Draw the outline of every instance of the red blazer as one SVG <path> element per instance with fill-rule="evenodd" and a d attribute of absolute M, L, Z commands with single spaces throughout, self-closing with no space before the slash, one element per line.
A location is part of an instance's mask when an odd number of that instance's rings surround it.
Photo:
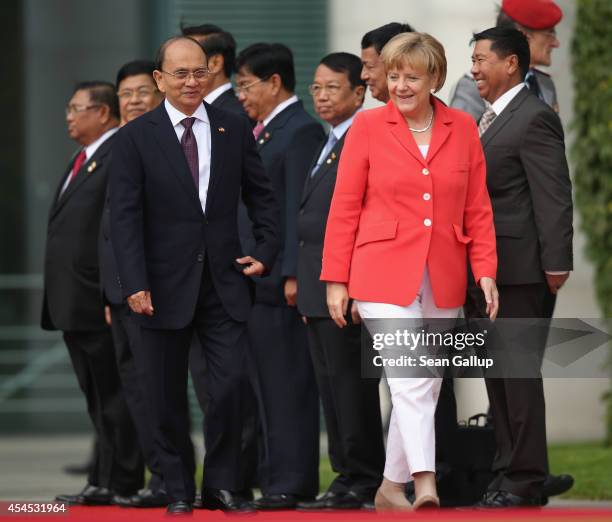
<path fill-rule="evenodd" d="M 403 117 L 392 102 L 383 107 L 358 113 L 348 133 L 339 163 L 337 179 L 327 224 L 323 254 L 321 280 L 347 283 L 350 297 L 364 301 L 388 303 L 404 306 L 414 302 L 427 264 L 436 305 L 442 309 L 464 305 L 467 283 L 467 261 L 468 255 L 476 282 L 485 276 L 495 278 L 497 266 L 496 244 L 491 205 L 487 190 L 485 161 L 475 121 L 467 113 L 447 107 L 433 96 L 435 114 L 432 136 L 427 157 L 423 157 Z"/>

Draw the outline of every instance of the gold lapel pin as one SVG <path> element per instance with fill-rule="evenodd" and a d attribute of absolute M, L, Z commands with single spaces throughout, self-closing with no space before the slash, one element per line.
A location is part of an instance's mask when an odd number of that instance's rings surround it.
<path fill-rule="evenodd" d="M 89 173 L 91 173 L 96 169 L 97 165 L 97 164 L 95 160 L 88 166 L 87 171 Z"/>
<path fill-rule="evenodd" d="M 224 133 L 225 132 L 225 128 L 223 127 L 219 127 L 218 130 L 220 133 Z"/>
<path fill-rule="evenodd" d="M 332 160 L 335 160 L 337 157 L 335 152 L 332 152 L 331 155 Z"/>

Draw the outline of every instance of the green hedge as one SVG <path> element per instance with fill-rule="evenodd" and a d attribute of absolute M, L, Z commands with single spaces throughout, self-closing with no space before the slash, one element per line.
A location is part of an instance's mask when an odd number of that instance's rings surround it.
<path fill-rule="evenodd" d="M 572 44 L 574 85 L 575 89 L 573 129 L 576 133 L 572 154 L 577 206 L 581 216 L 582 226 L 587 238 L 587 253 L 595 266 L 595 283 L 598 300 L 605 317 L 612 317 L 612 48 L 610 36 L 610 21 L 612 17 L 612 0 L 578 0 L 576 26 Z M 612 445 L 612 392 L 606 394 L 608 418 L 607 443 Z"/>

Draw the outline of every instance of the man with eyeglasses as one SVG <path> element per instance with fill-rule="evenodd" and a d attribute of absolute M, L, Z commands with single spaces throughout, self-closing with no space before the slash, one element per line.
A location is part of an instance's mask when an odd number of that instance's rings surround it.
<path fill-rule="evenodd" d="M 137 60 L 124 64 L 117 73 L 117 93 L 119 101 L 121 120 L 121 126 L 158 106 L 163 99 L 162 93 L 158 90 L 153 77 L 153 72 L 155 65 L 152 61 L 144 60 Z"/>
<path fill-rule="evenodd" d="M 208 73 L 205 54 L 199 44 L 189 37 L 177 36 L 165 41 L 159 48 L 154 76 L 159 89 L 167 97 L 159 107 L 124 126 L 117 135 L 111 170 L 111 232 L 123 295 L 128 304 L 146 355 L 135 361 L 142 370 L 152 409 L 154 442 L 169 500 L 167 511 L 171 514 L 191 513 L 195 495 L 195 465 L 189 433 L 187 390 L 188 355 L 193 333 L 197 333 L 208 367 L 207 393 L 210 398 L 203 432 L 206 443 L 202 497 L 203 508 L 245 512 L 250 506 L 234 495 L 246 486 L 241 460 L 241 439 L 243 416 L 243 384 L 245 377 L 246 325 L 251 309 L 250 276 L 265 274 L 273 265 L 278 250 L 278 208 L 269 179 L 257 154 L 248 120 L 204 103 L 203 85 Z M 242 198 L 252 219 L 256 243 L 243 256 L 236 223 L 238 199 Z"/>
<path fill-rule="evenodd" d="M 259 152 L 281 207 L 281 248 L 279 256 L 268 277 L 255 280 L 255 303 L 249 322 L 250 351 L 254 363 L 261 407 L 260 412 L 264 451 L 260 471 L 260 485 L 263 496 L 254 503 L 258 509 L 294 509 L 298 501 L 312 498 L 318 493 L 318 469 L 319 413 L 316 383 L 309 354 L 305 326 L 296 307 L 297 285 L 297 214 L 303 186 L 312 158 L 324 138 L 323 128 L 305 110 L 295 94 L 295 74 L 292 52 L 282 44 L 257 43 L 246 48 L 238 55 L 236 80 L 239 97 L 249 117 L 258 122 L 253 131 Z M 249 251 L 254 243 L 250 222 L 242 207 L 239 219 L 240 232 L 244 250 Z"/>
<path fill-rule="evenodd" d="M 125 507 L 161 507 L 167 505 L 168 499 L 153 441 L 151 415 L 141 369 L 137 366 L 135 352 L 147 350 L 139 341 L 137 329 L 130 315 L 129 308 L 123 299 L 110 232 L 110 193 L 107 189 L 106 202 L 102 220 L 99 238 L 99 256 L 102 292 L 104 297 L 106 322 L 110 325 L 112 334 L 123 392 L 139 439 L 140 450 L 150 471 L 150 476 L 147 487 L 130 496 L 118 497 L 115 503 Z M 124 65 L 118 70 L 116 82 L 122 126 L 157 107 L 163 98 L 153 79 L 155 64 L 151 61 L 135 60 Z"/>
<path fill-rule="evenodd" d="M 322 59 L 316 70 L 310 90 L 316 111 L 320 118 L 330 125 L 329 137 L 313 157 L 304 187 L 298 214 L 298 235 L 299 241 L 297 275 L 298 287 L 297 304 L 299 312 L 306 318 L 309 346 L 326 423 L 329 457 L 332 468 L 337 474 L 325 493 L 314 501 L 298 503 L 299 510 L 359 509 L 373 503 L 374 496 L 382 478 L 385 456 L 377 379 L 361 379 L 361 332 L 358 315 L 347 314 L 347 327 L 339 329 L 329 315 L 327 304 L 325 283 L 320 281 L 322 253 L 327 219 L 335 184 L 338 165 L 346 134 L 349 130 L 356 112 L 362 108 L 365 92 L 365 82 L 360 79 L 361 62 L 358 56 L 344 52 L 330 54 Z"/>
<path fill-rule="evenodd" d="M 104 320 L 104 306 L 100 289 L 97 239 L 103 210 L 112 148 L 119 123 L 119 108 L 114 86 L 110 83 L 95 81 L 78 83 L 65 110 L 69 136 L 82 147 L 72 159 L 61 180 L 53 200 L 49 215 L 44 266 L 44 291 L 41 327 L 48 330 L 61 330 L 80 387 L 87 401 L 87 409 L 95 431 L 96 441 L 93 464 L 89 472 L 85 488 L 77 495 L 60 495 L 55 499 L 72 504 L 110 505 L 116 495 L 132 495 L 143 485 L 144 471 L 136 434 L 122 392 L 110 329 Z"/>

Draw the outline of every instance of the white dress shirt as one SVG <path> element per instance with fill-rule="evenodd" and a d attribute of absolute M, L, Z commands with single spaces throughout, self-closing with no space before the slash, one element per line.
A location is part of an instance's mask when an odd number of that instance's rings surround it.
<path fill-rule="evenodd" d="M 118 131 L 118 126 L 110 129 L 103 134 L 96 140 L 84 148 L 86 158 L 83 164 L 87 163 L 98 149 L 104 142 Z M 72 179 L 71 173 L 69 173 L 60 192 L 60 196 L 64 193 Z"/>
<path fill-rule="evenodd" d="M 274 117 L 276 116 L 286 108 L 292 104 L 299 102 L 297 95 L 294 95 L 277 105 L 267 117 L 263 121 L 264 126 L 267 126 Z"/>
<path fill-rule="evenodd" d="M 201 204 L 202 211 L 205 212 L 210 175 L 211 143 L 211 135 L 210 122 L 204 105 L 200 104 L 198 108 L 191 116 L 196 118 L 192 128 L 197 145 L 198 152 L 199 174 L 199 197 Z M 178 110 L 166 99 L 164 105 L 177 136 L 179 145 L 185 129 L 181 123 L 182 120 L 189 117 Z"/>
<path fill-rule="evenodd" d="M 204 97 L 204 101 L 209 104 L 211 104 L 220 96 L 225 92 L 232 88 L 231 82 L 227 82 L 213 90 L 208 95 Z"/>

